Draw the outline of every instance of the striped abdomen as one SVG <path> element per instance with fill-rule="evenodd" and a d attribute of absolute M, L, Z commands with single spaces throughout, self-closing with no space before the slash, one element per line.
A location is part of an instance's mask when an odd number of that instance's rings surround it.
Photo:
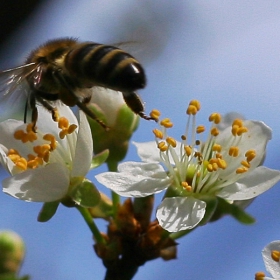
<path fill-rule="evenodd" d="M 143 69 L 139 62 L 134 57 L 120 49 L 113 46 L 93 43 L 87 43 L 83 44 L 79 44 L 70 51 L 68 53 L 65 58 L 65 67 L 70 73 L 79 79 L 87 80 L 95 85 L 106 87 L 117 91 L 128 92 L 143 88 L 146 83 L 145 74 Z"/>

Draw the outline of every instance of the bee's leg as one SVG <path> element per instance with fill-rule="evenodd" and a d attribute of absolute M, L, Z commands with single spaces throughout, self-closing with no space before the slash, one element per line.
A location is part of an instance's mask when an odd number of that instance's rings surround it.
<path fill-rule="evenodd" d="M 38 95 L 36 97 L 37 101 L 41 103 L 52 115 L 52 119 L 56 122 L 58 122 L 59 115 L 58 112 L 57 108 L 52 107 L 49 103 Z"/>
<path fill-rule="evenodd" d="M 30 107 L 32 111 L 31 116 L 32 128 L 33 132 L 36 132 L 36 125 L 38 117 L 38 112 L 36 104 L 36 100 L 34 96 L 35 95 L 30 95 L 26 102 L 25 106 L 24 119 L 25 124 L 27 121 L 27 117 L 28 107 Z"/>
<path fill-rule="evenodd" d="M 77 104 L 78 107 L 87 115 L 98 123 L 107 131 L 109 130 L 109 128 L 103 121 L 98 118 L 90 108 L 88 108 L 85 102 L 82 102 L 78 101 Z"/>
<path fill-rule="evenodd" d="M 67 89 L 69 94 L 71 94 L 71 95 L 75 101 L 76 105 L 87 115 L 98 123 L 107 131 L 109 130 L 109 128 L 102 120 L 98 119 L 98 118 L 91 109 L 87 107 L 87 105 L 90 101 L 92 96 L 86 97 L 81 101 L 79 100 L 77 96 L 73 91 L 72 89 L 65 80 L 63 76 L 60 72 L 56 72 L 56 74 L 55 76 L 61 84 L 63 84 L 66 89 Z"/>
<path fill-rule="evenodd" d="M 140 98 L 136 92 L 123 92 L 123 97 L 127 105 L 134 113 L 139 115 L 142 118 L 148 120 L 153 120 L 157 121 L 152 117 L 148 116 L 144 113 L 144 106 Z"/>

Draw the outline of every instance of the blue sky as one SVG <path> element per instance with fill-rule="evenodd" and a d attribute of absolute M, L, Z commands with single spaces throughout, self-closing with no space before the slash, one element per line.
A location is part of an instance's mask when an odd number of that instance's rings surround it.
<path fill-rule="evenodd" d="M 145 67 L 148 80 L 148 87 L 140 92 L 148 111 L 155 107 L 161 110 L 164 116 L 170 117 L 174 123 L 173 135 L 179 137 L 184 130 L 185 120 L 184 112 L 190 99 L 200 99 L 203 111 L 198 116 L 199 122 L 207 124 L 207 116 L 215 110 L 223 114 L 235 110 L 249 119 L 264 120 L 273 130 L 273 139 L 269 142 L 265 165 L 271 168 L 279 169 L 280 147 L 280 113 L 279 109 L 280 101 L 280 2 L 275 0 L 199 1 L 148 1 L 88 1 L 50 1 L 42 7 L 27 21 L 17 31 L 6 44 L 0 55 L 0 68 L 8 68 L 21 64 L 30 50 L 49 39 L 66 36 L 78 37 L 82 40 L 110 43 L 122 41 L 139 41 L 141 47 L 137 54 Z M 248 226 L 241 225 L 230 217 L 226 217 L 217 222 L 199 228 L 187 237 L 179 240 L 177 260 L 166 262 L 159 259 L 149 262 L 140 268 L 134 279 L 174 279 L 178 280 L 193 279 L 213 279 L 218 280 L 253 279 L 255 271 L 264 270 L 261 254 L 262 248 L 271 241 L 280 239 L 280 193 L 279 184 L 266 193 L 257 198 L 247 211 L 257 219 L 256 225 Z M 26 259 L 22 269 L 22 274 L 30 273 L 34 279 L 55 280 L 94 279 L 102 279 L 105 271 L 100 261 L 93 252 L 91 234 L 76 210 L 60 207 L 57 214 L 50 222 L 43 224 L 35 221 L 41 204 L 19 201 L 3 194 L 0 197 L 0 228 L 16 230 L 26 240 L 27 250 Z M 133 137 L 134 141 L 147 141 L 152 139 L 153 123 L 142 120 L 140 126 Z M 126 158 L 130 160 L 138 160 L 135 150 L 132 145 Z M 90 173 L 89 178 L 94 180 L 94 173 Z M 100 226 L 105 230 L 105 224 L 101 222 Z"/>

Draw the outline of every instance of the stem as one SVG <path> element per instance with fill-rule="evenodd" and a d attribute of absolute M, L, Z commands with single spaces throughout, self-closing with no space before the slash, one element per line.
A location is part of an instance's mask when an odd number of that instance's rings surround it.
<path fill-rule="evenodd" d="M 97 227 L 93 220 L 93 219 L 88 209 L 80 206 L 76 206 L 76 207 L 79 211 L 83 217 L 85 221 L 90 229 L 96 241 L 96 243 L 105 244 L 107 244 L 106 243 L 103 237 Z"/>
<path fill-rule="evenodd" d="M 114 192 L 112 191 L 111 193 L 113 205 L 113 216 L 114 218 L 117 212 L 117 208 L 120 203 L 120 196 Z M 118 162 L 114 161 L 109 161 L 108 163 L 107 161 L 108 170 L 112 172 L 117 172 L 117 170 Z"/>

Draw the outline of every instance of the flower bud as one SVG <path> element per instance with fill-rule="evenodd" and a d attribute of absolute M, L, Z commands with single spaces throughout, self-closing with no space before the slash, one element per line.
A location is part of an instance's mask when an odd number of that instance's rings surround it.
<path fill-rule="evenodd" d="M 24 259 L 25 251 L 24 243 L 22 239 L 17 233 L 10 231 L 1 231 L 0 234 L 0 275 L 6 274 L 10 274 L 14 275 L 17 273 L 21 266 L 23 259 Z"/>

